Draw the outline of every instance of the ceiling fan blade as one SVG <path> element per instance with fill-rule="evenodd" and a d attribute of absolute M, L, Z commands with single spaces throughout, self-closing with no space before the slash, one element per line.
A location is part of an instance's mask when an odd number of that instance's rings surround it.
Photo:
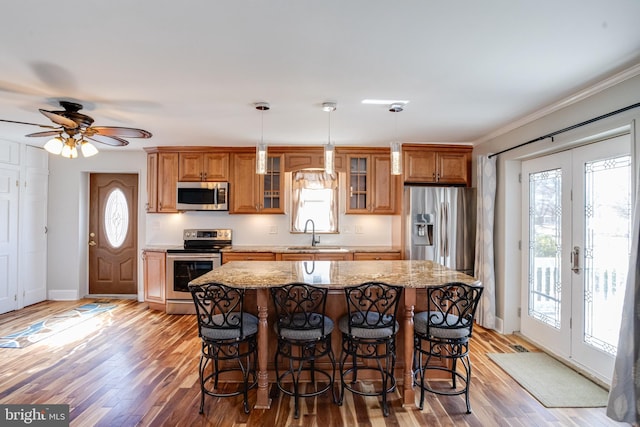
<path fill-rule="evenodd" d="M 66 128 L 74 129 L 78 127 L 78 124 L 74 121 L 63 116 L 55 112 L 39 109 L 39 111 L 53 122 Z"/>
<path fill-rule="evenodd" d="M 96 134 L 91 136 L 84 135 L 88 139 L 100 143 L 112 146 L 125 146 L 129 144 L 129 142 L 121 138 L 114 136 L 109 136 Z"/>
<path fill-rule="evenodd" d="M 100 126 L 94 126 L 89 129 L 92 130 L 97 134 L 105 136 L 118 136 L 132 138 L 149 138 L 153 135 L 149 132 L 141 129 L 122 127 Z"/>
<path fill-rule="evenodd" d="M 54 136 L 58 136 L 61 134 L 62 130 L 53 130 L 49 131 L 46 131 L 33 133 L 25 135 L 27 137 L 43 137 Z"/>
<path fill-rule="evenodd" d="M 55 126 L 38 124 L 26 122 L 16 121 L 12 120 L 0 119 L 0 121 L 5 122 L 18 124 L 22 124 L 29 125 L 38 126 L 44 128 L 57 129 Z"/>

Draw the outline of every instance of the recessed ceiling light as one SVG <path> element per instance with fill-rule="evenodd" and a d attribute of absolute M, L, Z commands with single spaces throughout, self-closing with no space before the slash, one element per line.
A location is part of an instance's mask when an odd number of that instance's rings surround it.
<path fill-rule="evenodd" d="M 361 101 L 362 104 L 379 105 L 404 104 L 402 105 L 407 104 L 411 101 L 407 100 L 386 99 L 365 99 Z"/>

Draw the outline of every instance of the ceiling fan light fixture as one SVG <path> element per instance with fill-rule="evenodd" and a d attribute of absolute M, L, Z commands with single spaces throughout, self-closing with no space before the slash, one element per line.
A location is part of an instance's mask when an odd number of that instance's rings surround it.
<path fill-rule="evenodd" d="M 64 145 L 60 154 L 63 157 L 71 159 L 74 159 L 78 157 L 78 153 L 75 142 L 76 141 L 71 138 L 70 138 L 65 141 Z"/>
<path fill-rule="evenodd" d="M 44 149 L 48 152 L 55 155 L 60 155 L 62 151 L 64 146 L 64 142 L 62 138 L 58 136 L 51 139 L 44 145 Z"/>
<path fill-rule="evenodd" d="M 84 157 L 90 157 L 97 154 L 99 152 L 97 148 L 92 144 L 86 140 L 82 140 L 80 147 L 81 147 L 81 151 Z"/>

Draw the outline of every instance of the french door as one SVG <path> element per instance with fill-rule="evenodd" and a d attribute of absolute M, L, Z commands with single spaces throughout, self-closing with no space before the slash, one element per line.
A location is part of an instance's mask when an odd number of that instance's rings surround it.
<path fill-rule="evenodd" d="M 560 356 L 574 361 L 602 379 L 610 382 L 616 352 L 631 243 L 632 169 L 629 134 L 524 162 L 522 166 L 523 200 L 523 283 L 521 307 L 521 333 Z"/>

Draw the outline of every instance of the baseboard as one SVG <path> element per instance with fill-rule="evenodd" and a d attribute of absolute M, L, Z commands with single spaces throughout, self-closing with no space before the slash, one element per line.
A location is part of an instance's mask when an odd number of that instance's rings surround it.
<path fill-rule="evenodd" d="M 59 301 L 72 301 L 80 299 L 79 294 L 77 290 L 48 290 L 47 295 L 48 293 L 48 300 Z"/>

